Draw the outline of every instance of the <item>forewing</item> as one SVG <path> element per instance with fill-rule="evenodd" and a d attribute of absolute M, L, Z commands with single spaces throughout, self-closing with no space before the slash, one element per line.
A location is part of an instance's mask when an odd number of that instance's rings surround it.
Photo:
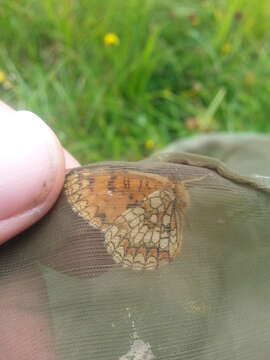
<path fill-rule="evenodd" d="M 134 207 L 139 206 L 144 198 L 158 189 L 171 186 L 170 180 L 154 174 L 146 174 L 134 171 L 128 171 L 120 170 L 116 171 L 101 169 L 97 169 L 81 168 L 68 174 L 65 184 L 65 194 L 74 212 L 75 212 L 87 221 L 93 226 L 105 232 L 129 207 Z"/>

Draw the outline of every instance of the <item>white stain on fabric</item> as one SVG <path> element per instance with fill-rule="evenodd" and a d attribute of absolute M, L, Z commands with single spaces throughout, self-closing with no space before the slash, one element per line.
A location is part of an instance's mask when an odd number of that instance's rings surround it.
<path fill-rule="evenodd" d="M 128 315 L 129 321 L 131 322 L 132 332 L 129 351 L 124 355 L 123 355 L 117 360 L 152 360 L 156 359 L 152 351 L 150 344 L 145 342 L 139 338 L 135 325 L 135 322 L 133 318 L 132 320 L 132 315 L 129 308 L 126 308 Z"/>

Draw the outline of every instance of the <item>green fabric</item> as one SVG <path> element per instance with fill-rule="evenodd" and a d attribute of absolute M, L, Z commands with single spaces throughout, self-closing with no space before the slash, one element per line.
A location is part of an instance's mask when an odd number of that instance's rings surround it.
<path fill-rule="evenodd" d="M 33 359 L 98 360 L 146 360 L 159 359 L 212 360 L 253 359 L 263 360 L 270 358 L 270 262 L 269 229 L 270 192 L 231 179 L 203 166 L 193 166 L 169 161 L 171 155 L 166 155 L 162 161 L 162 154 L 170 152 L 188 152 L 210 156 L 220 159 L 239 176 L 270 175 L 268 148 L 270 137 L 258 135 L 235 135 L 213 134 L 174 143 L 159 155 L 161 160 L 148 159 L 137 163 L 107 163 L 90 165 L 88 169 L 123 169 L 172 177 L 178 181 L 196 178 L 201 180 L 185 185 L 190 197 L 190 205 L 184 217 L 183 242 L 180 255 L 173 262 L 151 271 L 126 269 L 114 263 L 104 248 L 102 233 L 88 224 L 84 219 L 73 212 L 63 192 L 54 208 L 40 223 L 0 248 L 0 335 L 0 359 L 8 359 L 7 341 L 17 343 L 18 351 L 16 359 L 24 359 L 22 347 L 31 347 Z M 23 334 L 15 331 L 23 313 L 26 319 Z M 4 331 L 11 323 L 14 327 L 14 339 L 10 340 Z M 35 321 L 39 326 L 33 337 L 32 327 Z M 263 180 L 268 187 L 268 179 L 258 178 L 260 184 Z"/>

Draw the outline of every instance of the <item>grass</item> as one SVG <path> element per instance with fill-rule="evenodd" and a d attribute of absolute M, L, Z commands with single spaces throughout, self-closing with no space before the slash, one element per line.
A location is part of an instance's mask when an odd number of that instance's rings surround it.
<path fill-rule="evenodd" d="M 220 130 L 231 131 L 253 131 L 268 132 L 270 128 L 268 116 L 270 112 L 270 33 L 269 26 L 270 4 L 268 0 L 125 0 L 22 0 L 2 0 L 0 10 L 0 97 L 17 108 L 31 110 L 44 119 L 55 131 L 63 143 L 82 163 L 111 159 L 138 160 L 176 139 L 198 133 Z M 115 40 L 107 45 L 105 36 L 111 32 Z"/>

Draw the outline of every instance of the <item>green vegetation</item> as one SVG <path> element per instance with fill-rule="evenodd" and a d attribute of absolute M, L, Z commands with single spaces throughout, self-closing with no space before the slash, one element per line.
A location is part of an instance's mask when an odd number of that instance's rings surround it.
<path fill-rule="evenodd" d="M 137 160 L 162 147 L 175 139 L 193 134 L 218 130 L 233 131 L 269 131 L 270 95 L 270 30 L 269 26 L 270 4 L 269 0 L 106 0 L 2 0 L 0 10 L 0 97 L 18 109 L 24 108 L 35 112 L 52 126 L 65 146 L 84 163 L 88 162 L 113 159 Z"/>

